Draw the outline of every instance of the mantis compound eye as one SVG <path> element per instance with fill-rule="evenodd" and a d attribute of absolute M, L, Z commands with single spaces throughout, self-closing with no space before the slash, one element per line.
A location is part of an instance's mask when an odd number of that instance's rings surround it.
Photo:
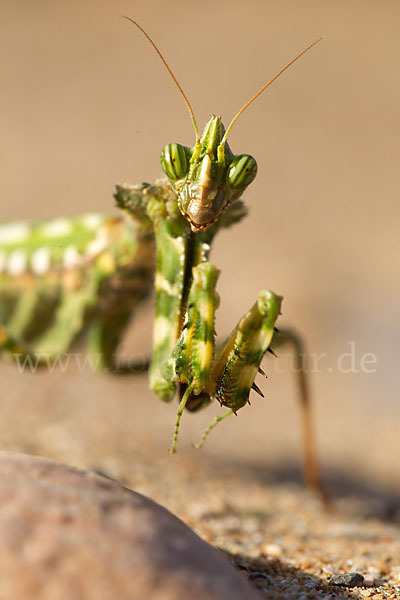
<path fill-rule="evenodd" d="M 185 177 L 188 171 L 189 162 L 191 157 L 191 149 L 176 143 L 171 143 L 164 147 L 161 154 L 161 166 L 164 172 L 170 180 L 175 181 L 179 180 Z"/>
<path fill-rule="evenodd" d="M 242 154 L 234 157 L 229 167 L 227 175 L 227 182 L 232 188 L 241 189 L 246 187 L 255 179 L 257 172 L 257 164 L 255 159 L 251 156 L 246 154 Z"/>

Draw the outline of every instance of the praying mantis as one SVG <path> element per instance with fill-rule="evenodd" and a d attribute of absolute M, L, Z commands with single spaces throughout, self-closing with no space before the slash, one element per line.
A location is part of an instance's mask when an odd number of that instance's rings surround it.
<path fill-rule="evenodd" d="M 6 223 L 0 226 L 0 354 L 20 361 L 34 357 L 37 365 L 47 365 L 47 358 L 62 355 L 85 334 L 90 354 L 101 357 L 100 368 L 115 373 L 134 372 L 136 364 L 120 364 L 117 351 L 121 338 L 137 306 L 144 301 L 155 286 L 155 314 L 153 332 L 153 352 L 149 367 L 150 388 L 163 401 L 170 402 L 178 392 L 180 400 L 170 451 L 176 452 L 180 422 L 184 409 L 196 411 L 215 401 L 227 409 L 208 426 L 197 446 L 201 447 L 214 427 L 229 416 L 234 415 L 248 403 L 251 389 L 263 396 L 255 381 L 257 373 L 265 374 L 259 365 L 272 343 L 291 343 L 297 360 L 304 442 L 306 480 L 315 488 L 322 492 L 314 446 L 307 383 L 301 361 L 302 347 L 300 338 L 291 330 L 276 330 L 282 298 L 270 290 L 261 291 L 255 303 L 241 319 L 223 344 L 216 348 L 214 323 L 219 301 L 216 289 L 219 271 L 209 260 L 212 241 L 219 231 L 240 221 L 247 213 L 241 197 L 257 175 L 257 162 L 249 154 L 233 154 L 227 140 L 231 129 L 241 115 L 278 77 L 322 39 L 318 39 L 303 50 L 258 91 L 240 110 L 225 129 L 220 116 L 212 116 L 201 135 L 190 103 L 161 52 L 145 30 L 130 17 L 125 17 L 146 37 L 162 61 L 187 106 L 196 134 L 193 148 L 171 142 L 161 152 L 161 166 L 166 177 L 149 184 L 116 186 L 115 200 L 121 216 L 90 214 L 68 219 Z"/>

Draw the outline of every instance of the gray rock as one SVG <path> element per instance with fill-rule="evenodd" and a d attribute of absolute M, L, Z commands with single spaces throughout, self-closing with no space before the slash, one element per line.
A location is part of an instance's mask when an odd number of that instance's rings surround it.
<path fill-rule="evenodd" d="M 220 552 L 199 538 L 191 529 L 161 506 L 143 496 L 91 472 L 79 470 L 47 460 L 26 455 L 0 451 L 0 598 L 6 600 L 153 600 L 257 600 L 259 594 L 241 576 Z"/>
<path fill-rule="evenodd" d="M 363 584 L 365 578 L 360 574 L 356 572 L 349 572 L 351 573 L 339 574 L 332 577 L 328 582 L 332 585 L 348 587 L 355 587 Z"/>

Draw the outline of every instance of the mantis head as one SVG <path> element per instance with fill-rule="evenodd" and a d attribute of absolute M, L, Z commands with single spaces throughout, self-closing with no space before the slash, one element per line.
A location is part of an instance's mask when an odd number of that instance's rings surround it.
<path fill-rule="evenodd" d="M 193 231 L 204 231 L 220 217 L 232 202 L 238 199 L 257 175 L 257 164 L 254 158 L 247 154 L 233 155 L 224 137 L 225 129 L 219 116 L 213 116 L 206 125 L 202 136 L 192 148 L 175 143 L 167 144 L 161 154 L 161 166 L 177 195 L 179 208 L 184 217 L 188 220 Z"/>

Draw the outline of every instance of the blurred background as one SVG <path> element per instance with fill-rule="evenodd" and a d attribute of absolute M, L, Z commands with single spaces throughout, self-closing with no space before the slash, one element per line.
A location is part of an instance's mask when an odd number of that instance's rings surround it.
<path fill-rule="evenodd" d="M 218 284 L 222 303 L 217 315 L 217 331 L 223 338 L 255 299 L 260 289 L 270 288 L 284 296 L 282 324 L 294 325 L 304 337 L 311 357 L 311 384 L 320 457 L 324 472 L 351 481 L 366 481 L 371 488 L 394 491 L 399 487 L 399 415 L 400 277 L 399 199 L 400 9 L 398 2 L 261 0 L 188 3 L 178 0 L 164 4 L 139 0 L 96 1 L 2 0 L 0 11 L 1 89 L 0 100 L 0 219 L 51 218 L 79 213 L 113 211 L 114 183 L 151 181 L 160 176 L 159 155 L 163 146 L 173 140 L 190 146 L 195 138 L 186 109 L 164 68 L 144 37 L 119 15 L 128 14 L 143 25 L 162 50 L 193 105 L 200 127 L 213 113 L 222 115 L 225 125 L 252 94 L 307 45 L 321 35 L 327 37 L 274 84 L 239 120 L 229 138 L 234 153 L 250 152 L 258 160 L 259 174 L 244 197 L 250 213 L 246 221 L 217 237 L 211 260 L 223 271 Z M 99 465 L 114 476 L 144 455 L 176 462 L 196 453 L 190 445 L 219 411 L 216 405 L 196 415 L 184 414 L 177 457 L 166 456 L 175 419 L 175 405 L 166 405 L 149 394 L 145 377 L 119 379 L 80 371 L 74 363 L 53 373 L 21 374 L 9 364 L 1 363 L 0 447 L 34 452 L 84 466 Z M 290 357 L 283 348 L 279 359 L 265 358 L 269 380 L 258 382 L 267 398 L 254 397 L 251 405 L 215 430 L 204 449 L 201 460 L 227 460 L 267 469 L 300 468 L 300 428 Z M 150 353 L 152 306 L 143 310 L 128 334 L 127 349 L 140 354 Z"/>

